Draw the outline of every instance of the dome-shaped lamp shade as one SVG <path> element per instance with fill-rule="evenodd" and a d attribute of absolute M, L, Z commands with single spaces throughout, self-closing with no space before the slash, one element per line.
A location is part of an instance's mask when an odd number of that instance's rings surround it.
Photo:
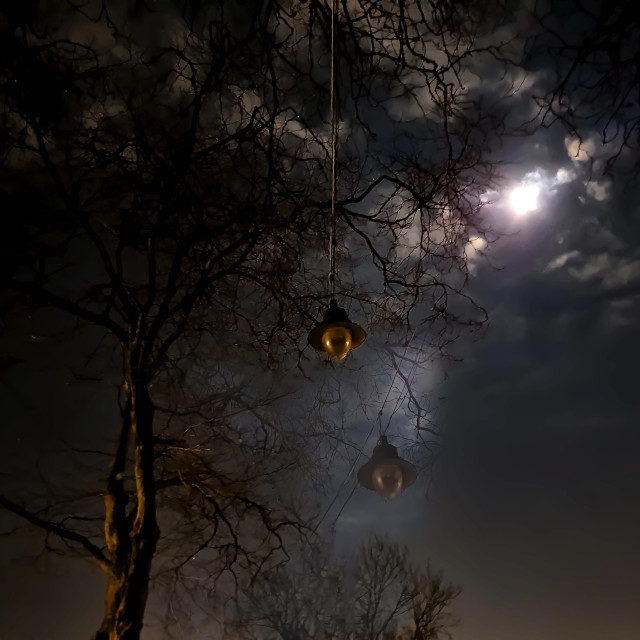
<path fill-rule="evenodd" d="M 358 325 L 350 321 L 345 310 L 337 306 L 337 300 L 331 300 L 329 309 L 321 322 L 309 333 L 308 342 L 316 350 L 326 352 L 329 358 L 343 360 L 350 350 L 359 346 L 366 339 L 366 332 Z"/>
<path fill-rule="evenodd" d="M 375 491 L 385 499 L 392 499 L 409 486 L 414 483 L 417 477 L 417 470 L 411 463 L 398 456 L 396 447 L 388 443 L 386 436 L 381 436 L 379 443 L 374 449 L 371 459 L 360 468 L 357 476 L 359 484 L 368 489 Z"/>

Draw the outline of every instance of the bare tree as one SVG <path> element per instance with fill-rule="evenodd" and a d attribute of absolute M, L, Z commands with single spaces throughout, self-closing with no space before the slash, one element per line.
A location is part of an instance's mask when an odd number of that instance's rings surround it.
<path fill-rule="evenodd" d="M 530 71 L 542 71 L 544 75 L 534 89 L 542 125 L 549 126 L 558 121 L 564 124 L 570 134 L 579 138 L 580 142 L 594 136 L 605 149 L 604 174 L 612 170 L 614 164 L 638 169 L 634 154 L 638 147 L 638 136 L 640 124 L 638 82 L 640 71 L 640 52 L 639 45 L 640 27 L 634 5 L 630 2 L 609 3 L 605 2 L 576 0 L 568 3 L 553 2 L 537 3 L 535 8 L 536 34 L 528 41 L 525 65 Z"/>
<path fill-rule="evenodd" d="M 432 572 L 428 564 L 423 568 L 417 569 L 408 562 L 406 549 L 379 539 L 375 539 L 362 549 L 356 574 L 356 596 L 355 608 L 357 619 L 362 630 L 361 636 L 373 640 L 389 637 L 418 640 L 448 636 L 447 628 L 452 622 L 448 609 L 460 590 L 443 582 L 441 575 Z"/>
<path fill-rule="evenodd" d="M 303 336 L 327 300 L 324 260 L 330 217 L 330 54 L 332 7 L 325 2 L 220 2 L 192 3 L 153 10 L 141 2 L 115 8 L 109 2 L 51 3 L 46 15 L 39 6 L 6 10 L 0 23 L 2 124 L 0 193 L 8 228 L 3 237 L 3 308 L 19 315 L 24 306 L 55 308 L 107 335 L 104 346 L 117 349 L 119 421 L 117 439 L 101 493 L 102 516 L 83 499 L 82 513 L 70 513 L 72 503 L 25 506 L 17 497 L 2 497 L 2 506 L 97 562 L 108 578 L 104 617 L 95 640 L 134 640 L 140 637 L 153 559 L 161 546 L 187 549 L 159 569 L 178 575 L 194 551 L 216 561 L 219 571 L 247 571 L 253 576 L 282 553 L 285 529 L 303 530 L 307 515 L 277 493 L 291 474 L 309 468 L 309 434 L 293 421 L 285 428 L 267 408 L 280 390 L 237 383 L 242 370 L 281 371 L 295 364 L 304 371 Z M 465 295 L 467 243 L 483 233 L 478 214 L 495 171 L 485 154 L 500 134 L 500 123 L 458 79 L 464 65 L 496 52 L 478 40 L 484 33 L 478 10 L 461 2 L 335 2 L 335 53 L 342 134 L 337 149 L 337 224 L 341 237 L 339 295 L 367 313 L 368 324 L 387 333 L 392 349 L 419 336 L 418 353 L 448 344 L 458 326 L 479 324 L 485 316 Z"/>
<path fill-rule="evenodd" d="M 291 562 L 281 565 L 263 573 L 256 582 L 236 604 L 236 609 L 231 626 L 237 635 L 249 637 L 261 636 L 278 637 L 284 640 L 301 640 L 318 637 L 335 638 L 347 638 L 350 632 L 348 626 L 348 597 L 345 591 L 344 577 L 338 567 L 332 562 L 328 552 L 315 547 L 311 550 L 305 549 L 295 555 Z"/>
<path fill-rule="evenodd" d="M 441 575 L 433 573 L 428 564 L 423 567 L 412 566 L 407 559 L 407 550 L 380 539 L 374 539 L 362 546 L 354 563 L 338 565 L 330 561 L 327 553 L 306 554 L 297 564 L 293 562 L 262 575 L 247 597 L 247 602 L 241 610 L 237 627 L 250 637 L 274 637 L 283 640 L 304 640 L 321 637 L 333 640 L 361 639 L 376 640 L 388 639 L 421 640 L 449 637 L 448 630 L 453 622 L 449 609 L 460 590 L 444 583 Z"/>

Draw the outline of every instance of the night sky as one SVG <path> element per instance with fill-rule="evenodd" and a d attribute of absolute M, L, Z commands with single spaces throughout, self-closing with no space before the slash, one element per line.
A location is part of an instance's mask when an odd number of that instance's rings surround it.
<path fill-rule="evenodd" d="M 418 377 L 416 383 L 432 400 L 433 420 L 442 434 L 433 471 L 391 503 L 358 488 L 335 521 L 336 550 L 347 555 L 372 532 L 407 544 L 415 561 L 427 559 L 463 590 L 453 610 L 460 623 L 452 632 L 455 640 L 635 640 L 640 632 L 640 499 L 638 363 L 640 359 L 640 188 L 631 175 L 613 172 L 607 177 L 600 176 L 606 152 L 593 132 L 586 137 L 581 149 L 559 124 L 528 137 L 509 139 L 499 153 L 507 176 L 501 189 L 488 195 L 483 219 L 503 235 L 496 243 L 472 257 L 470 291 L 489 313 L 489 325 L 477 334 L 465 334 L 452 348 L 460 363 L 434 361 L 433 370 Z M 2 349 L 22 361 L 5 370 L 0 387 L 3 482 L 6 489 L 37 482 L 38 469 L 52 465 L 67 441 L 88 449 L 105 442 L 116 413 L 114 383 L 77 380 L 72 374 L 99 338 L 90 331 L 75 335 L 58 315 L 43 311 L 25 318 L 22 326 L 3 338 Z M 40 555 L 41 537 L 21 527 L 18 534 L 0 538 L 0 629 L 13 639 L 90 637 L 100 619 L 104 585 L 100 572 L 87 561 Z M 516 211 L 509 196 L 524 184 L 538 192 L 530 211 Z M 143 638 L 161 639 L 161 623 L 152 603 Z M 526 93 L 513 99 L 512 117 L 524 116 L 532 107 Z M 328 519 L 335 517 L 354 484 L 350 479 Z M 402 425 L 395 423 L 389 439 L 402 448 Z M 60 334 L 49 338 L 42 329 L 60 324 Z M 352 367 L 363 363 L 366 356 L 353 354 Z M 5 517 L 5 531 L 18 523 Z M 367 424 L 360 422 L 357 432 L 367 434 Z M 370 452 L 375 434 L 364 444 Z M 207 638 L 205 626 L 195 638 Z"/>
<path fill-rule="evenodd" d="M 490 327 L 482 341 L 458 345 L 465 362 L 449 371 L 449 377 L 437 390 L 447 397 L 439 404 L 438 419 L 444 433 L 444 445 L 430 483 L 402 496 L 396 503 L 383 505 L 370 496 L 347 508 L 338 528 L 343 535 L 370 528 L 407 541 L 417 558 L 427 553 L 463 591 L 457 607 L 461 622 L 453 637 L 463 640 L 563 638 L 632 640 L 640 627 L 640 590 L 636 581 L 640 564 L 640 489 L 637 376 L 640 263 L 633 233 L 624 233 L 638 213 L 636 197 L 624 189 L 599 202 L 585 195 L 585 187 L 577 179 L 547 193 L 536 211 L 512 221 L 515 234 L 495 246 L 491 256 L 504 270 L 480 266 L 472 286 L 490 311 Z M 390 511 L 398 520 L 390 525 Z"/>

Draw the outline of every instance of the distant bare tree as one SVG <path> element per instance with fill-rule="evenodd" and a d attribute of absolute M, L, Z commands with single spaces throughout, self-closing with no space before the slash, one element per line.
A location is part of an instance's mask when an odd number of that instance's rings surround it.
<path fill-rule="evenodd" d="M 378 538 L 362 546 L 354 564 L 338 566 L 327 559 L 326 554 L 318 554 L 265 573 L 248 594 L 248 599 L 238 618 L 238 629 L 250 637 L 279 638 L 283 640 L 306 640 L 321 637 L 330 640 L 423 640 L 449 637 L 449 629 L 453 622 L 449 609 L 460 590 L 444 583 L 441 575 L 432 573 L 430 566 L 414 567 L 407 561 L 407 550 Z"/>
<path fill-rule="evenodd" d="M 375 539 L 362 549 L 356 571 L 356 595 L 355 608 L 357 619 L 363 631 L 360 636 L 371 640 L 378 640 L 389 637 L 405 640 L 422 640 L 448 637 L 448 628 L 452 622 L 448 608 L 459 593 L 458 589 L 444 583 L 441 575 L 432 572 L 428 564 L 424 567 L 416 569 L 407 561 L 407 552 L 398 546 L 379 539 Z"/>
<path fill-rule="evenodd" d="M 286 530 L 304 531 L 308 516 L 285 491 L 294 476 L 313 469 L 312 449 L 335 431 L 310 432 L 303 424 L 275 419 L 274 396 L 283 392 L 282 371 L 303 365 L 304 335 L 327 302 L 325 252 L 330 220 L 330 78 L 331 4 L 316 1 L 165 3 L 160 11 L 139 2 L 119 5 L 91 0 L 81 4 L 60 1 L 5 10 L 0 19 L 1 197 L 5 228 L 1 238 L 3 306 L 19 322 L 21 309 L 52 307 L 106 334 L 105 347 L 118 349 L 117 363 L 108 373 L 118 381 L 119 425 L 103 488 L 93 493 L 94 502 L 38 502 L 3 496 L 0 504 L 60 541 L 59 551 L 87 553 L 106 573 L 108 582 L 104 616 L 95 640 L 138 640 L 141 631 L 154 557 L 159 572 L 179 576 L 191 570 L 187 557 L 206 557 L 215 575 L 253 575 L 282 558 Z M 495 172 L 485 153 L 500 136 L 501 123 L 458 78 L 463 65 L 497 52 L 476 40 L 490 31 L 473 3 L 368 1 L 334 3 L 337 90 L 342 126 L 338 149 L 337 224 L 342 237 L 338 295 L 367 312 L 368 324 L 392 336 L 391 347 L 404 346 L 419 335 L 417 354 L 448 345 L 459 326 L 476 326 L 485 316 L 465 294 L 469 240 L 484 235 L 477 215 Z M 281 382 L 272 388 L 252 380 L 249 370 Z"/>

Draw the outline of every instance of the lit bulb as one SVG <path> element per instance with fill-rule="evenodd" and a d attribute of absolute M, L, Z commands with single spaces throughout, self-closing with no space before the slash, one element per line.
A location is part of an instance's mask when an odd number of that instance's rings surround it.
<path fill-rule="evenodd" d="M 341 326 L 329 326 L 324 332 L 322 338 L 323 347 L 326 353 L 332 358 L 339 359 L 343 359 L 347 354 L 351 348 L 351 333 L 348 328 Z"/>
<path fill-rule="evenodd" d="M 398 495 L 402 489 L 403 481 L 403 475 L 402 470 L 398 465 L 391 463 L 384 463 L 377 466 L 373 471 L 372 478 L 375 491 L 384 498 L 392 499 Z"/>

